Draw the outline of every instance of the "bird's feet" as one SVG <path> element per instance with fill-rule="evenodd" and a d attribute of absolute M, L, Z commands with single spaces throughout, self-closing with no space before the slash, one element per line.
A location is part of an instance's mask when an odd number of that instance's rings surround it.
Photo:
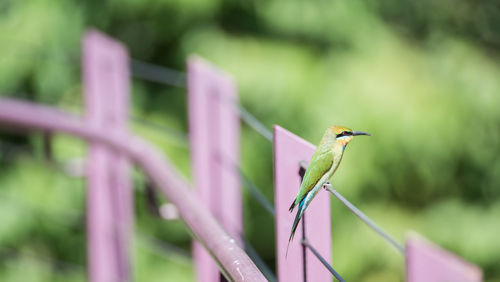
<path fill-rule="evenodd" d="M 331 182 L 325 182 L 327 183 L 323 184 L 322 189 L 323 187 L 326 191 L 327 189 L 327 187 L 332 185 L 329 183 Z"/>

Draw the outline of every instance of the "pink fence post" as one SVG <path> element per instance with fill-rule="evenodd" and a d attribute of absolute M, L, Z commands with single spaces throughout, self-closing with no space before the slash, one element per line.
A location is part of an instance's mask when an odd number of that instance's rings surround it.
<path fill-rule="evenodd" d="M 113 151 L 108 147 L 96 142 L 90 142 L 88 165 L 87 203 L 88 255 L 89 277 L 91 281 L 131 281 L 128 250 L 129 252 L 133 225 L 133 194 L 129 174 L 129 166 L 128 161 L 124 154 Z M 127 134 L 127 128 L 129 101 L 129 59 L 127 51 L 124 46 L 96 31 L 90 31 L 85 34 L 83 42 L 83 72 L 85 88 L 85 100 L 86 120 L 92 127 L 112 135 L 121 136 Z"/>
<path fill-rule="evenodd" d="M 277 261 L 277 273 L 279 281 L 304 281 L 305 276 L 307 281 L 332 281 L 332 275 L 321 263 L 310 250 L 306 250 L 306 263 L 304 267 L 303 250 L 301 243 L 303 235 L 301 222 L 296 232 L 294 239 L 290 244 L 287 257 L 285 256 L 291 229 L 295 216 L 296 209 L 292 214 L 287 210 L 295 198 L 301 183 L 299 172 L 300 167 L 299 162 L 304 161 L 308 162 L 314 153 L 315 147 L 306 141 L 278 126 L 274 126 L 274 170 L 275 194 Z M 310 244 L 324 257 L 327 262 L 331 263 L 331 237 L 330 204 L 329 194 L 322 189 L 311 203 L 304 215 L 306 236 Z M 304 268 L 307 273 L 304 275 Z"/>
<path fill-rule="evenodd" d="M 239 117 L 234 105 L 237 101 L 237 93 L 235 84 L 231 78 L 198 57 L 193 57 L 188 60 L 188 90 L 189 130 L 193 177 L 200 199 L 220 222 L 227 232 L 241 245 L 240 237 L 243 231 L 242 220 L 241 186 L 237 170 L 233 167 L 239 164 L 239 142 L 240 128 Z M 208 253 L 195 241 L 194 246 L 194 258 L 198 281 L 220 281 L 220 274 L 215 263 Z"/>
<path fill-rule="evenodd" d="M 429 282 L 452 281 L 477 282 L 482 281 L 482 272 L 480 268 L 441 248 L 416 235 L 412 235 L 407 239 L 406 246 L 406 254 L 407 282 Z"/>

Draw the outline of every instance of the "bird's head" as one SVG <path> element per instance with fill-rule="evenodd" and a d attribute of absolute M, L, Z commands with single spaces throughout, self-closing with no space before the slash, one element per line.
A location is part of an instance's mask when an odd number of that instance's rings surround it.
<path fill-rule="evenodd" d="M 346 127 L 340 126 L 333 126 L 328 129 L 331 131 L 332 135 L 336 140 L 336 142 L 343 146 L 345 146 L 352 140 L 354 136 L 363 135 L 371 136 L 370 134 L 365 132 L 359 131 L 354 131 Z"/>

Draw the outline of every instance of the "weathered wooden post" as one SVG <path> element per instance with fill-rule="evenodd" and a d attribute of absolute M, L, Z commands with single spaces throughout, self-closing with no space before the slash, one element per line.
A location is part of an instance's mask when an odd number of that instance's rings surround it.
<path fill-rule="evenodd" d="M 131 281 L 129 254 L 133 224 L 133 194 L 129 174 L 129 165 L 125 155 L 99 143 L 90 142 L 87 166 L 87 216 L 89 281 Z M 85 34 L 83 41 L 83 73 L 85 96 L 85 105 L 86 121 L 94 128 L 111 135 L 126 136 L 129 104 L 129 58 L 126 48 L 121 44 L 96 31 L 90 31 Z"/>
<path fill-rule="evenodd" d="M 308 142 L 278 126 L 274 126 L 274 169 L 276 226 L 277 272 L 279 281 L 332 281 L 332 276 L 310 250 L 301 245 L 301 239 L 304 238 L 302 222 L 297 229 L 294 239 L 290 244 L 287 257 L 285 257 L 288 241 L 296 210 L 292 214 L 287 210 L 295 197 L 301 184 L 301 178 L 299 174 L 300 162 L 304 161 L 308 163 L 316 148 Z M 329 194 L 321 190 L 312 202 L 305 213 L 305 235 L 311 245 L 315 247 L 326 260 L 331 264 L 331 238 L 330 205 Z"/>
<path fill-rule="evenodd" d="M 406 244 L 406 260 L 407 282 L 429 282 L 452 281 L 458 281 L 477 282 L 482 281 L 482 272 L 480 268 L 472 264 L 465 261 L 456 255 L 452 254 L 417 235 L 412 235 L 408 237 Z"/>
<path fill-rule="evenodd" d="M 242 218 L 241 190 L 239 176 L 235 168 L 239 163 L 240 149 L 239 145 L 240 127 L 239 116 L 235 106 L 237 102 L 237 93 L 235 83 L 229 76 L 197 57 L 191 57 L 188 62 L 188 94 L 189 134 L 194 185 L 198 191 L 201 200 L 219 221 L 227 232 L 240 243 L 241 235 L 243 231 Z M 215 263 L 208 253 L 196 242 L 194 248 L 194 257 L 198 281 L 220 281 L 220 274 Z"/>

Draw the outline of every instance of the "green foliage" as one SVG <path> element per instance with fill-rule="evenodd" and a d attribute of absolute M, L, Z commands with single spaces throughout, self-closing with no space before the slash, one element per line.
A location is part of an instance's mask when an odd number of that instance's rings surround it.
<path fill-rule="evenodd" d="M 81 112 L 80 37 L 87 26 L 97 27 L 128 45 L 132 57 L 183 70 L 187 55 L 198 53 L 237 78 L 242 104 L 268 127 L 279 124 L 313 143 L 318 142 L 326 127 L 339 124 L 372 133 L 373 137 L 355 139 L 350 146 L 332 183 L 338 190 L 402 242 L 408 230 L 414 230 L 482 267 L 488 281 L 500 280 L 500 245 L 498 241 L 500 208 L 500 158 L 500 97 L 498 51 L 500 39 L 498 5 L 492 1 L 274 1 L 185 1 L 169 0 L 88 2 L 36 0 L 32 1 L 3 1 L 0 5 L 0 94 L 52 104 L 74 112 Z M 55 161 L 49 164 L 43 158 L 43 140 L 38 137 L 8 133 L 1 135 L 0 146 L 0 281 L 82 281 L 85 277 L 84 182 L 80 179 L 67 177 L 58 164 L 81 159 L 85 153 L 83 142 L 56 135 L 52 143 Z M 160 147 L 184 175 L 189 175 L 189 153 L 183 133 L 187 131 L 185 90 L 134 79 L 132 89 L 132 130 Z M 335 199 L 332 203 L 333 227 L 333 264 L 348 281 L 395 281 L 403 279 L 404 259 L 363 225 Z M 190 281 L 194 279 L 191 261 L 172 253 L 160 254 L 138 235 L 134 274 L 138 281 L 156 281 L 167 277 L 173 281 Z M 244 125 L 242 141 L 242 168 L 269 199 L 273 197 L 271 144 Z M 190 236 L 180 221 L 166 222 L 149 215 L 143 190 L 144 177 L 136 172 L 136 190 L 137 230 L 189 250 Z M 274 222 L 250 196 L 245 193 L 245 231 L 247 237 L 270 267 L 274 267 Z M 167 126 L 171 130 L 155 130 L 138 120 L 152 121 Z M 6 144 L 18 146 L 21 150 L 8 149 Z"/>

